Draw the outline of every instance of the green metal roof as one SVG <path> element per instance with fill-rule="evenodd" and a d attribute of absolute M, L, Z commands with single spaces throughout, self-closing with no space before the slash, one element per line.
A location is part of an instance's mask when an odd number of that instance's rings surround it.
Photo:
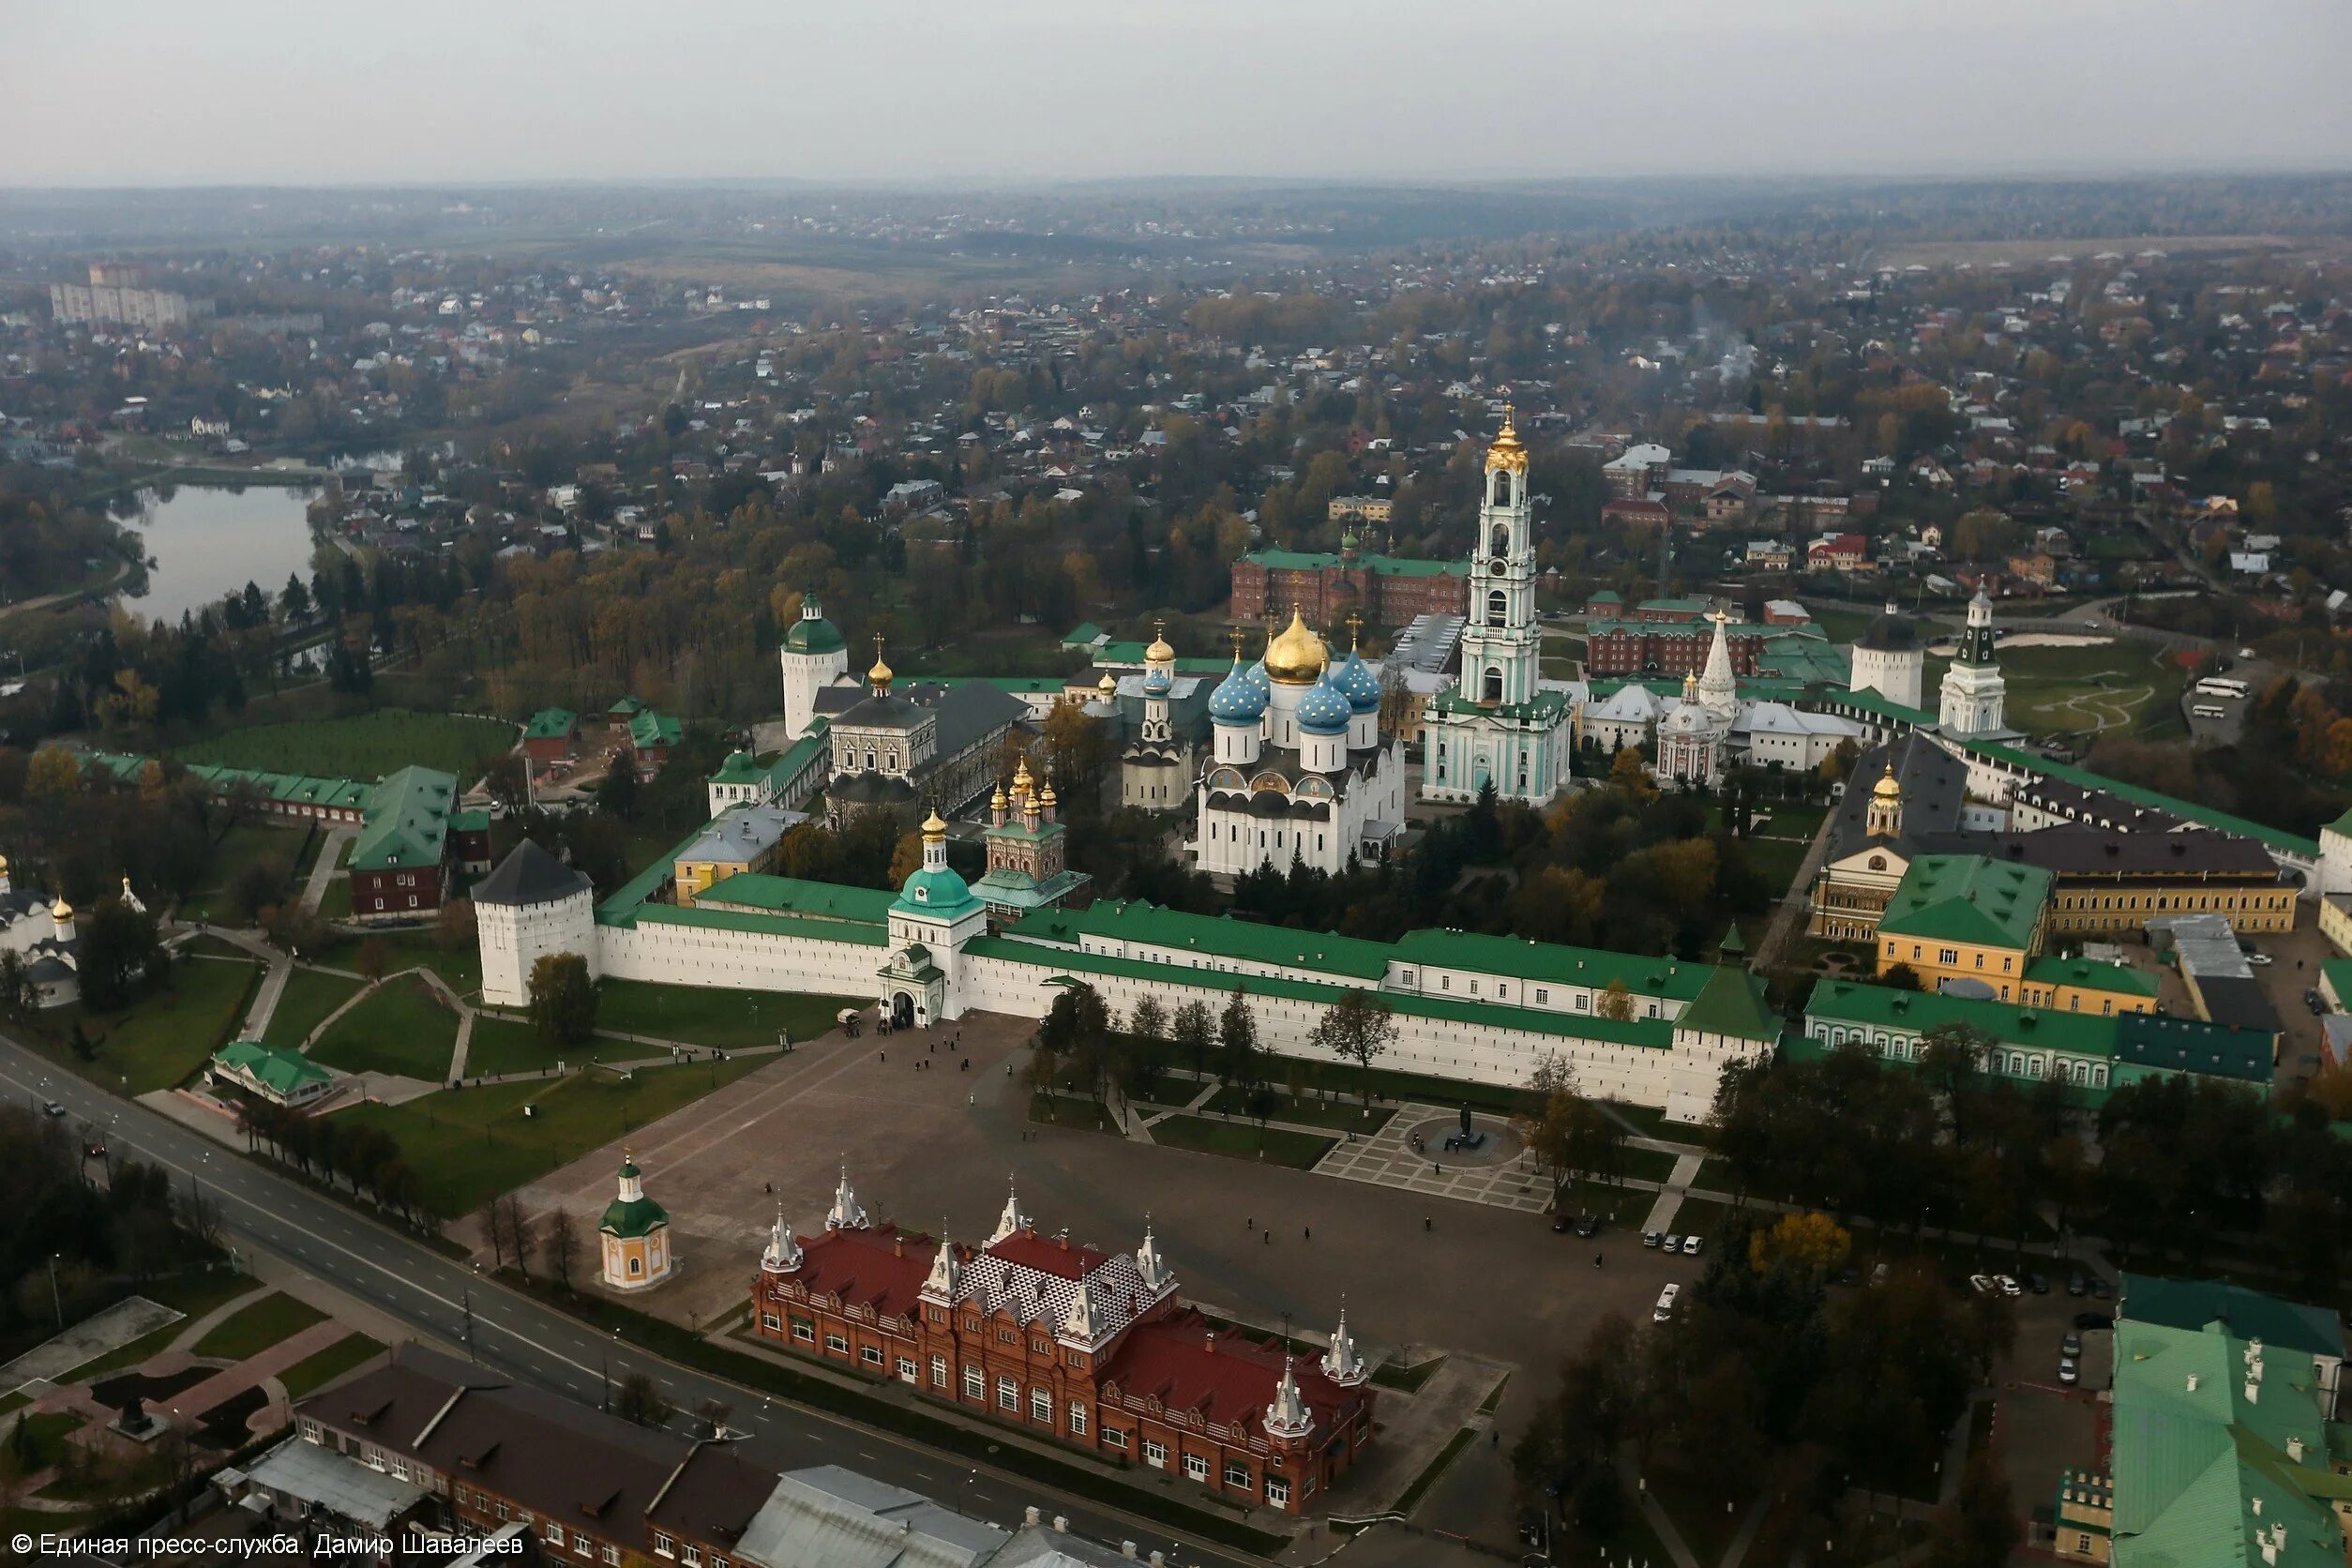
<path fill-rule="evenodd" d="M 1928 855 L 1912 860 L 1880 920 L 1881 934 L 2028 949 L 2055 883 L 2051 873 L 2037 867 L 1997 862 L 1981 855 Z"/>
<path fill-rule="evenodd" d="M 2035 959 L 2025 969 L 2026 981 L 2043 986 L 2073 986 L 2122 995 L 2154 998 L 2159 994 L 2160 984 L 2156 975 L 2128 966 L 2103 961 L 2049 955 Z"/>
<path fill-rule="evenodd" d="M 535 712 L 528 721 L 525 731 L 525 739 L 546 739 L 567 738 L 577 727 L 578 716 L 575 711 L 560 707 L 551 707 Z"/>
<path fill-rule="evenodd" d="M 632 746 L 641 749 L 672 746 L 678 744 L 683 735 L 683 726 L 677 718 L 648 709 L 637 713 L 629 721 L 628 729 Z"/>
<path fill-rule="evenodd" d="M 443 857 L 451 815 L 456 808 L 457 782 L 454 775 L 420 767 L 408 767 L 389 776 L 372 791 L 349 862 L 350 869 L 369 871 L 437 866 Z"/>
<path fill-rule="evenodd" d="M 652 1199 L 641 1197 L 632 1202 L 615 1199 L 604 1211 L 599 1227 L 601 1232 L 626 1239 L 644 1237 L 656 1228 L 667 1224 L 669 1217 L 665 1209 Z"/>
<path fill-rule="evenodd" d="M 1768 1006 L 1761 983 L 1742 968 L 1719 965 L 1695 1000 L 1675 1018 L 1675 1028 L 1756 1040 L 1776 1040 L 1782 1032 L 1782 1021 Z"/>
<path fill-rule="evenodd" d="M 1466 559 L 1439 561 L 1407 560 L 1376 553 L 1359 554 L 1355 565 L 1378 575 L 1406 577 L 1470 576 L 1470 566 Z M 1337 567 L 1344 564 L 1337 553 L 1271 550 L 1247 552 L 1243 560 L 1273 570 L 1317 570 Z"/>
<path fill-rule="evenodd" d="M 796 618 L 785 635 L 783 641 L 786 651 L 804 654 L 822 654 L 843 650 L 845 642 L 837 628 L 828 620 L 820 615 L 814 618 L 805 617 Z"/>
<path fill-rule="evenodd" d="M 1817 1019 L 1918 1035 L 1946 1023 L 1964 1024 L 1998 1043 L 2013 1047 L 2037 1047 L 2087 1058 L 2111 1058 L 2116 1052 L 2117 1018 L 2017 1006 L 2010 1003 L 1825 978 L 1817 983 L 1803 1008 L 1809 1026 Z"/>
<path fill-rule="evenodd" d="M 1028 916 L 1006 932 L 1012 937 L 1078 945 L 1084 937 L 1158 946 L 1177 951 L 1299 968 L 1377 982 L 1385 976 L 1392 950 L 1387 944 L 1217 916 L 1186 913 L 1142 901 L 1103 901 L 1084 910 L 1057 909 Z"/>
<path fill-rule="evenodd" d="M 2144 1323 L 2199 1330 L 2217 1325 L 2241 1339 L 2261 1339 L 2266 1346 L 2285 1347 L 2310 1354 L 2343 1356 L 2345 1334 L 2328 1308 L 2293 1302 L 2242 1286 L 2221 1280 L 2177 1280 L 2126 1272 L 2118 1281 L 2118 1316 Z"/>
<path fill-rule="evenodd" d="M 240 1040 L 225 1046 L 211 1058 L 216 1066 L 242 1070 L 274 1093 L 283 1096 L 290 1096 L 307 1085 L 330 1081 L 331 1075 L 296 1051 L 282 1049 L 257 1041 Z"/>
<path fill-rule="evenodd" d="M 2091 772 L 2086 769 L 2028 754 L 2007 746 L 1986 741 L 1967 741 L 1964 746 L 1968 752 L 2093 791 L 2108 793 L 2133 805 L 2153 807 L 2214 829 L 2255 839 L 2270 848 L 2306 858 L 2315 858 L 2320 851 L 2316 842 L 2255 822 Z"/>
<path fill-rule="evenodd" d="M 778 913 L 877 926 L 885 925 L 893 896 L 888 891 L 796 879 L 755 872 L 733 875 L 704 896 L 706 899 Z"/>
<path fill-rule="evenodd" d="M 1612 980 L 1620 980 L 1634 994 L 1686 1002 L 1695 1001 L 1718 966 L 1595 949 L 1535 942 L 1528 940 L 1425 927 L 1406 934 L 1393 949 L 1399 961 L 1505 975 L 1529 980 L 1606 988 Z"/>
<path fill-rule="evenodd" d="M 2185 1072 L 2256 1085 L 2267 1092 L 2273 1078 L 2276 1036 L 2274 1032 L 2155 1014 L 2120 1014 L 2116 1017 L 2118 1062 L 2158 1072 Z"/>
<path fill-rule="evenodd" d="M 766 770 L 760 766 L 749 752 L 737 750 L 730 753 L 717 772 L 710 776 L 709 783 L 718 785 L 739 785 L 747 786 L 757 784 L 766 776 Z"/>

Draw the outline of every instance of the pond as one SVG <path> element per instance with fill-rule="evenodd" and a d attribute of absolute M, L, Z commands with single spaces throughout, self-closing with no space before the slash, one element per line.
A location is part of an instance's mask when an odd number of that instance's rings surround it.
<path fill-rule="evenodd" d="M 120 596 L 123 608 L 136 616 L 176 624 L 184 611 L 198 610 L 253 581 L 275 599 L 291 573 L 299 573 L 308 586 L 314 544 L 307 515 L 309 490 L 258 484 L 238 490 L 182 484 L 167 491 L 141 490 L 137 513 L 124 520 L 142 533 L 147 556 L 153 561 L 143 592 Z"/>

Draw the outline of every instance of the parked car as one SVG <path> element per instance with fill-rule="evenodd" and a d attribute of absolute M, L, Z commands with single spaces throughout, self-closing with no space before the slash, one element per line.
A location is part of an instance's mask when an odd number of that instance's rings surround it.
<path fill-rule="evenodd" d="M 1998 1287 L 1993 1278 L 1980 1274 L 1968 1276 L 1968 1284 L 1970 1289 L 1980 1294 L 1991 1294 L 1998 1293 Z"/>
<path fill-rule="evenodd" d="M 2272 956 L 2267 953 L 2258 951 L 2252 951 L 2245 954 L 2248 963 L 2254 966 L 2269 966 L 2274 961 Z"/>
<path fill-rule="evenodd" d="M 2112 1288 L 2103 1276 L 2093 1274 L 2088 1277 L 2089 1291 L 2093 1299 L 2104 1301 L 2112 1298 Z"/>
<path fill-rule="evenodd" d="M 1645 1248 L 1653 1249 L 1658 1249 L 1665 1239 L 1663 1233 L 1654 1230 L 1643 1232 L 1642 1244 Z"/>
<path fill-rule="evenodd" d="M 1875 1264 L 1869 1275 L 1869 1283 L 1874 1288 L 1882 1286 L 1886 1283 L 1890 1274 L 1890 1266 L 1887 1261 L 1881 1260 Z"/>
<path fill-rule="evenodd" d="M 2022 1293 L 2020 1284 L 2014 1277 L 2005 1274 L 1994 1276 L 1995 1283 L 2002 1295 L 2013 1298 L 2017 1297 Z"/>
<path fill-rule="evenodd" d="M 2083 1297 L 2087 1292 L 2088 1287 L 2083 1272 L 2077 1268 L 2070 1274 L 2066 1287 L 2066 1293 L 2072 1297 Z"/>
<path fill-rule="evenodd" d="M 1663 1244 L 1663 1249 L 1668 1253 L 1679 1253 L 1681 1249 L 1683 1239 L 1680 1233 L 1667 1233 Z"/>
<path fill-rule="evenodd" d="M 1686 1256 L 1697 1256 L 1702 1251 L 1703 1238 L 1696 1233 L 1683 1238 L 1681 1253 Z"/>
<path fill-rule="evenodd" d="M 2328 1009 L 2325 1001 L 2316 989 L 2307 989 L 2303 994 L 2304 1004 L 2314 1015 L 2324 1015 Z"/>
<path fill-rule="evenodd" d="M 1671 1319 L 1680 1290 L 1679 1284 L 1669 1283 L 1663 1289 L 1653 1310 L 1653 1321 L 1663 1323 Z"/>
<path fill-rule="evenodd" d="M 2082 1351 L 2082 1340 L 2079 1331 L 2070 1329 L 2063 1334 L 2060 1346 L 2061 1355 L 2067 1358 L 2079 1358 Z"/>
<path fill-rule="evenodd" d="M 1575 1233 L 1581 1238 L 1591 1239 L 1598 1234 L 1604 1224 L 1602 1217 L 1596 1214 L 1588 1213 L 1579 1216 L 1575 1225 Z"/>
<path fill-rule="evenodd" d="M 2077 1329 L 2088 1331 L 2110 1330 L 2114 1327 L 2114 1319 L 2107 1314 L 2088 1311 L 2076 1314 L 2073 1322 Z"/>
<path fill-rule="evenodd" d="M 2049 1293 L 2049 1283 L 2046 1275 L 2037 1271 L 2029 1271 L 2025 1277 L 2025 1283 L 2032 1294 L 2044 1295 Z"/>
<path fill-rule="evenodd" d="M 2062 1357 L 2059 1362 L 2058 1371 L 2058 1381 L 2065 1386 L 2075 1386 L 2079 1380 L 2078 1365 L 2076 1360 L 2071 1357 Z"/>

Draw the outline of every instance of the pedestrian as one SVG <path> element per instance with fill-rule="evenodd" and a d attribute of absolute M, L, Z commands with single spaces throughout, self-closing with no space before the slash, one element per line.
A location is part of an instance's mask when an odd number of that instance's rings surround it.
<path fill-rule="evenodd" d="M 763 1184 L 764 1190 L 767 1195 L 773 1196 L 773 1185 L 772 1181 Z"/>
<path fill-rule="evenodd" d="M 1433 1225 L 1431 1220 L 1428 1216 L 1425 1216 L 1425 1232 L 1433 1229 Z"/>
<path fill-rule="evenodd" d="M 1245 1218 L 1245 1229 L 1254 1231 L 1255 1228 L 1254 1221 L 1254 1216 L 1249 1216 Z"/>
<path fill-rule="evenodd" d="M 968 1094 L 968 1107 L 976 1106 L 976 1095 Z"/>
<path fill-rule="evenodd" d="M 1266 1244 L 1271 1245 L 1271 1229 L 1268 1231 L 1261 1233 Z"/>
<path fill-rule="evenodd" d="M 886 1063 L 887 1056 L 886 1050 L 879 1053 L 878 1061 Z"/>
<path fill-rule="evenodd" d="M 1303 1227 L 1303 1239 L 1311 1241 L 1311 1226 L 1306 1227 Z"/>

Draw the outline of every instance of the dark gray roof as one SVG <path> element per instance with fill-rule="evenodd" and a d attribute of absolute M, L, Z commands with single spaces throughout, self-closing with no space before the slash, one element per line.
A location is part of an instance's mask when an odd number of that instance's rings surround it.
<path fill-rule="evenodd" d="M 1828 853 L 1832 861 L 1852 854 L 1874 841 L 1867 830 L 1867 815 L 1875 786 L 1885 774 L 1891 753 L 1903 794 L 1901 834 L 1892 842 L 1904 854 L 1923 852 L 1922 839 L 1958 830 L 1966 783 L 1966 765 L 1916 731 L 1865 753 L 1855 764 L 1832 823 Z"/>
<path fill-rule="evenodd" d="M 590 880 L 526 837 L 487 876 L 475 885 L 471 895 L 476 905 L 520 906 L 553 902 L 590 890 Z"/>
<path fill-rule="evenodd" d="M 2232 1028 L 2275 1034 L 2280 1027 L 2278 1016 L 2266 996 L 2260 982 L 2255 979 L 2209 975 L 2196 977 L 2193 983 L 2212 1023 Z"/>
<path fill-rule="evenodd" d="M 953 758 L 992 731 L 1008 726 L 1027 716 L 1026 702 L 997 686 L 984 682 L 972 682 L 947 687 L 935 685 L 917 686 L 911 694 L 938 712 L 937 754 L 942 761 Z"/>
<path fill-rule="evenodd" d="M 1910 651 L 1921 647 L 1920 638 L 1915 622 L 1889 608 L 1872 622 L 1855 644 L 1857 648 L 1891 652 Z"/>
<path fill-rule="evenodd" d="M 1922 846 L 1933 852 L 1981 853 L 2001 861 L 2036 867 L 2058 875 L 2221 876 L 2273 882 L 2282 875 L 2267 851 L 2255 841 L 2214 832 L 2114 832 L 2089 827 L 2056 826 L 2029 833 L 1952 834 Z"/>

